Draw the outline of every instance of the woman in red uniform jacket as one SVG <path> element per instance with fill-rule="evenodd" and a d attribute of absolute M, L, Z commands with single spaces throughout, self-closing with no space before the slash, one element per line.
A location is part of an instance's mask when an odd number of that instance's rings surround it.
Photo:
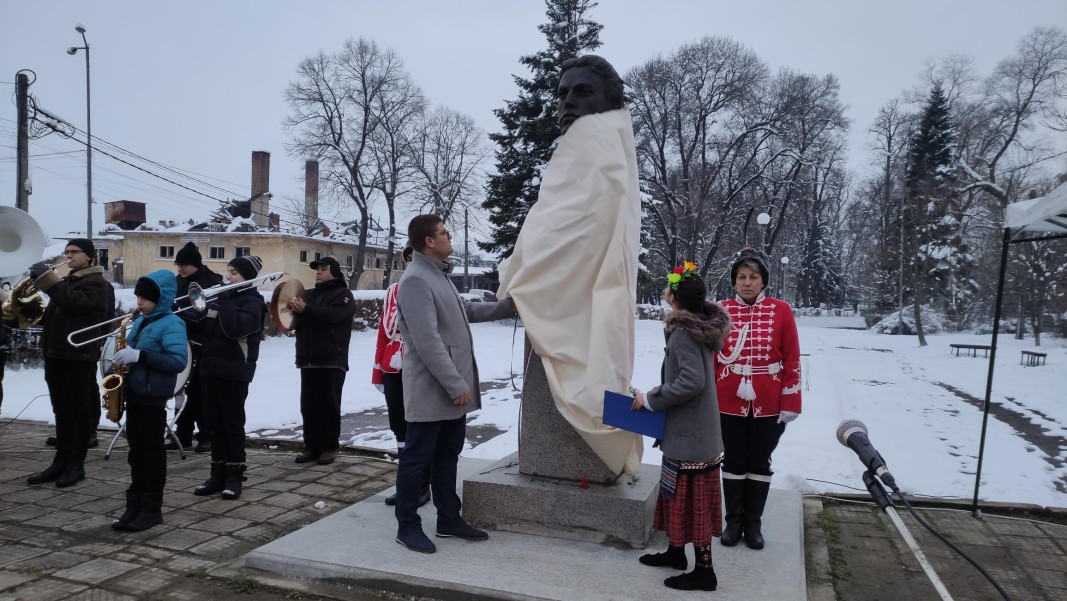
<path fill-rule="evenodd" d="M 761 530 L 761 520 L 771 482 L 771 456 L 787 424 L 801 413 L 799 343 L 796 324 L 789 304 L 765 295 L 769 279 L 766 256 L 748 247 L 739 253 L 731 268 L 731 280 L 737 292 L 735 298 L 721 303 L 730 315 L 733 327 L 721 351 L 716 354 L 716 379 L 725 456 L 723 471 L 723 491 L 726 509 L 726 526 L 719 541 L 725 546 L 735 546 L 743 535 L 747 547 L 761 550 L 765 542 Z"/>

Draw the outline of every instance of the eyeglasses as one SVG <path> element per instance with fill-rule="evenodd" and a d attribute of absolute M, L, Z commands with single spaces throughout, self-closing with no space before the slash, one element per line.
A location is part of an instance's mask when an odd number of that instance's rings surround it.
<path fill-rule="evenodd" d="M 63 254 L 65 256 L 70 256 L 75 255 L 79 253 L 84 253 L 84 251 L 79 249 L 77 250 L 65 250 Z"/>
<path fill-rule="evenodd" d="M 447 238 L 451 239 L 451 233 L 447 230 L 443 230 L 445 231 L 437 232 L 433 236 L 438 236 L 442 235 L 447 237 Z"/>

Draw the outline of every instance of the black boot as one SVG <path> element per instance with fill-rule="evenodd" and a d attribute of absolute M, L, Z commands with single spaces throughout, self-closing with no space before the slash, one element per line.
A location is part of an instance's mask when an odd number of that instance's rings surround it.
<path fill-rule="evenodd" d="M 659 553 L 642 555 L 639 559 L 640 564 L 656 567 L 667 567 L 678 570 L 685 570 L 688 565 L 688 561 L 685 555 L 684 547 L 673 546 L 669 545 L 667 551 Z"/>
<path fill-rule="evenodd" d="M 717 587 L 717 577 L 712 567 L 705 567 L 697 565 L 692 572 L 664 579 L 664 584 L 669 588 L 681 590 L 692 590 L 715 591 Z"/>
<path fill-rule="evenodd" d="M 746 545 L 750 548 L 758 550 L 764 548 L 764 538 L 761 531 L 761 519 L 767 500 L 770 486 L 769 482 L 750 479 L 745 479 L 745 516 L 744 537 Z"/>
<path fill-rule="evenodd" d="M 118 530 L 125 530 L 131 521 L 133 521 L 141 509 L 140 502 L 140 491 L 132 488 L 126 489 L 126 505 L 124 513 L 117 519 L 112 522 L 112 528 Z"/>
<path fill-rule="evenodd" d="M 199 496 L 209 496 L 220 492 L 225 488 L 226 480 L 226 466 L 225 462 L 219 461 L 213 461 L 211 464 L 211 469 L 209 478 L 194 489 L 194 495 Z"/>
<path fill-rule="evenodd" d="M 27 483 L 33 485 L 51 482 L 57 480 L 63 475 L 66 470 L 69 459 L 69 452 L 56 451 L 51 465 L 41 472 L 30 475 L 27 479 Z"/>
<path fill-rule="evenodd" d="M 140 510 L 132 521 L 127 524 L 126 530 L 134 532 L 140 532 L 162 523 L 162 506 L 163 492 L 144 493 L 140 495 Z"/>
<path fill-rule="evenodd" d="M 80 450 L 72 453 L 66 469 L 62 475 L 56 481 L 56 487 L 63 488 L 71 486 L 85 479 L 84 462 L 86 455 L 86 450 Z"/>
<path fill-rule="evenodd" d="M 744 506 L 745 494 L 744 483 L 748 480 L 724 478 L 722 482 L 726 512 L 725 519 L 726 525 L 720 537 L 721 544 L 730 547 L 735 546 L 740 540 L 744 530 Z"/>
<path fill-rule="evenodd" d="M 221 495 L 223 499 L 230 500 L 234 500 L 240 497 L 242 490 L 242 483 L 245 479 L 243 475 L 246 470 L 246 464 L 228 463 L 225 467 L 226 474 L 225 481 L 225 487 Z"/>

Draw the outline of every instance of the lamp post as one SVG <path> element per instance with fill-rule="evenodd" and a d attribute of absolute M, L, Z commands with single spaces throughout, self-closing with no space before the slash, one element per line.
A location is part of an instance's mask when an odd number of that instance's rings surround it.
<path fill-rule="evenodd" d="M 771 218 L 769 214 L 765 212 L 762 212 L 757 215 L 757 223 L 764 227 L 761 231 L 761 242 L 760 249 L 762 252 L 766 252 L 766 234 Z"/>
<path fill-rule="evenodd" d="M 89 45 L 85 36 L 86 28 L 79 23 L 74 29 L 82 36 L 84 47 L 71 47 L 66 51 L 70 55 L 75 55 L 80 49 L 85 51 L 86 74 L 87 144 L 86 148 L 87 156 L 87 218 L 86 237 L 91 240 L 93 236 L 92 223 L 92 177 L 91 173 L 92 155 L 91 114 Z"/>
<path fill-rule="evenodd" d="M 781 259 L 782 269 L 782 281 L 780 285 L 780 300 L 785 301 L 786 280 L 787 274 L 787 270 L 789 262 L 789 257 L 784 255 Z"/>

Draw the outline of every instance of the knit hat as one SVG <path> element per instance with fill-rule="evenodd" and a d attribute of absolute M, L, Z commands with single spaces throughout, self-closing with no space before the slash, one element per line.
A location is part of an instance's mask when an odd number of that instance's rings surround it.
<path fill-rule="evenodd" d="M 95 247 L 93 243 L 90 239 L 82 238 L 76 238 L 71 240 L 67 244 L 67 246 L 76 246 L 88 255 L 91 260 L 95 258 Z"/>
<path fill-rule="evenodd" d="M 198 250 L 197 246 L 192 242 L 188 242 L 176 254 L 174 263 L 178 265 L 190 265 L 199 268 L 203 267 L 202 256 Z"/>
<path fill-rule="evenodd" d="M 232 259 L 227 265 L 233 267 L 246 281 L 254 279 L 262 267 L 262 260 L 257 256 L 248 255 Z"/>
<path fill-rule="evenodd" d="M 736 284 L 737 275 L 738 271 L 743 263 L 748 262 L 755 263 L 761 275 L 765 290 L 769 285 L 769 271 L 767 266 L 768 260 L 764 253 L 750 247 L 745 247 L 735 255 L 731 268 L 731 285 Z"/>
<path fill-rule="evenodd" d="M 343 276 L 339 262 L 335 259 L 331 257 L 323 257 L 323 258 L 310 262 L 310 267 L 313 269 L 317 269 L 321 266 L 328 266 L 333 277 L 339 279 L 343 279 Z"/>
<path fill-rule="evenodd" d="M 157 304 L 161 296 L 161 291 L 158 284 L 149 277 L 140 277 L 137 281 L 134 289 L 135 295 L 150 301 Z"/>

